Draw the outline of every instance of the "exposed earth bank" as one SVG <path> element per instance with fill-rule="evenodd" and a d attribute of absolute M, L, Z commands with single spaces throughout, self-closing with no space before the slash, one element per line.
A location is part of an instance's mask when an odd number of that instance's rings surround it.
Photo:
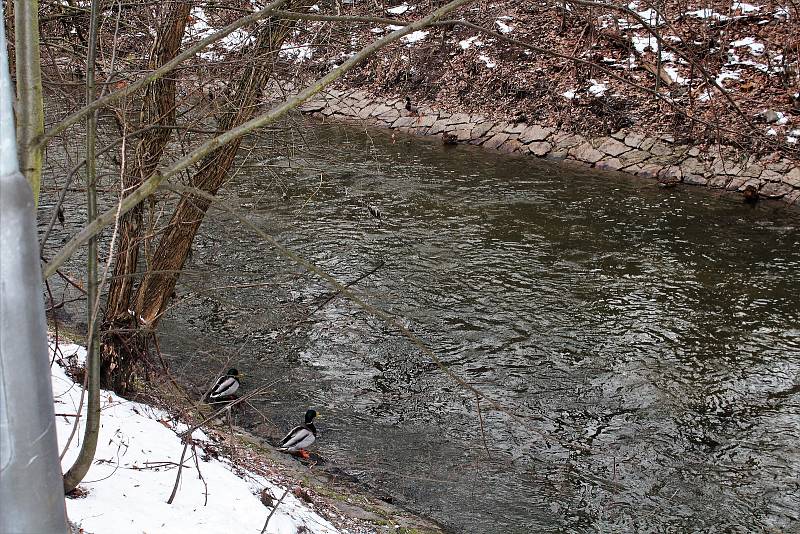
<path fill-rule="evenodd" d="M 460 22 L 411 33 L 378 53 L 350 73 L 334 88 L 303 107 L 303 111 L 337 119 L 356 120 L 415 134 L 442 136 L 447 143 L 470 143 L 506 152 L 573 161 L 600 169 L 617 170 L 660 181 L 665 188 L 685 184 L 721 189 L 797 204 L 800 193 L 800 93 L 800 42 L 795 34 L 800 13 L 792 3 L 748 4 L 737 0 L 688 2 L 670 0 L 656 4 L 637 0 L 623 6 L 585 1 L 522 2 L 503 0 L 471 4 L 451 18 Z M 394 1 L 377 6 L 370 2 L 349 2 L 341 15 L 372 18 L 346 29 L 353 51 L 429 11 L 430 1 Z M 284 57 L 316 74 L 325 71 L 343 60 L 334 47 L 317 46 L 314 33 L 299 33 L 284 51 Z"/>

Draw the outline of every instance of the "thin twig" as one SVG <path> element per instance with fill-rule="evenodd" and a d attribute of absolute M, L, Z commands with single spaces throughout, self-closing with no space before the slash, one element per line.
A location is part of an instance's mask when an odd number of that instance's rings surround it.
<path fill-rule="evenodd" d="M 273 508 L 270 512 L 261 531 L 261 534 L 264 534 L 271 519 L 280 504 L 281 504 L 285 497 L 289 492 L 289 488 L 287 488 L 282 495 Z"/>

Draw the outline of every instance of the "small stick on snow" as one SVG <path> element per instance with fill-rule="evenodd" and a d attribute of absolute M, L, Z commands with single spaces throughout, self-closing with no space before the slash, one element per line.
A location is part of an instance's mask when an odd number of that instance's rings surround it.
<path fill-rule="evenodd" d="M 289 488 L 287 488 L 282 495 L 273 508 L 269 514 L 261 531 L 261 534 L 264 534 L 271 518 L 289 491 Z"/>

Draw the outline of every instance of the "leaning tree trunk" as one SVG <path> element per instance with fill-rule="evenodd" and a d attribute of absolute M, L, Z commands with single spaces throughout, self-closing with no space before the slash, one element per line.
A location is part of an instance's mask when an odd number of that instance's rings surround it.
<path fill-rule="evenodd" d="M 125 312 L 130 316 L 129 330 L 149 333 L 156 328 L 173 292 L 181 270 L 188 256 L 192 243 L 209 206 L 208 199 L 189 194 L 181 199 L 160 238 L 130 307 L 132 314 L 126 309 L 118 309 L 120 319 Z M 242 55 L 249 60 L 237 82 L 232 82 L 227 92 L 230 96 L 220 115 L 219 130 L 225 131 L 245 123 L 258 114 L 258 102 L 262 90 L 273 73 L 274 57 L 296 23 L 288 20 L 269 19 L 260 27 L 256 43 Z M 116 335 L 106 352 L 110 369 L 110 385 L 118 390 L 128 388 L 145 353 L 147 336 L 130 332 L 125 336 Z M 207 154 L 191 181 L 191 186 L 215 195 L 223 184 L 232 165 L 241 142 L 237 139 Z M 315 2 L 307 0 L 297 0 L 292 7 L 309 7 Z"/>
<path fill-rule="evenodd" d="M 140 329 L 136 317 L 130 313 L 142 239 L 143 217 L 141 204 L 122 217 L 119 226 L 119 246 L 116 253 L 114 273 L 109 289 L 103 332 L 103 346 L 101 366 L 101 382 L 104 387 L 123 393 L 128 390 L 135 365 L 146 348 L 147 340 Z M 146 131 L 137 145 L 131 172 L 124 175 L 123 184 L 126 191 L 132 191 L 153 174 L 162 157 L 175 123 L 176 91 L 176 79 L 170 75 L 150 83 L 145 90 L 138 124 L 164 126 Z M 192 5 L 191 1 L 168 3 L 150 54 L 149 69 L 156 69 L 174 58 L 178 54 Z"/>
<path fill-rule="evenodd" d="M 174 290 L 179 274 L 188 255 L 193 241 L 210 203 L 206 198 L 187 194 L 180 201 L 157 247 L 149 269 L 138 290 L 135 303 L 137 312 L 143 324 L 155 328 L 163 313 Z M 245 69 L 235 91 L 225 106 L 225 111 L 219 122 L 219 129 L 225 131 L 245 123 L 258 113 L 257 103 L 263 89 L 272 74 L 273 56 L 280 48 L 293 26 L 292 22 L 269 19 L 262 27 L 254 47 L 256 52 Z M 215 195 L 222 185 L 237 153 L 241 140 L 237 139 L 212 152 L 205 157 L 197 173 L 193 176 L 191 186 Z M 296 7 L 308 7 L 312 2 L 296 2 Z"/>

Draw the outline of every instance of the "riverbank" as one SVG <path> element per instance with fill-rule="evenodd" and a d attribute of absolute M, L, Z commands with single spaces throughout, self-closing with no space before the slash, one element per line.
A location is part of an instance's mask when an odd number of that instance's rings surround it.
<path fill-rule="evenodd" d="M 321 118 L 393 129 L 410 134 L 425 136 L 439 136 L 448 144 L 467 143 L 506 153 L 558 160 L 606 171 L 621 171 L 646 179 L 658 180 L 663 187 L 674 187 L 680 184 L 718 189 L 741 193 L 754 187 L 760 198 L 780 200 L 790 205 L 797 205 L 800 198 L 800 167 L 792 160 L 778 153 L 760 157 L 728 146 L 718 145 L 712 150 L 705 150 L 680 142 L 670 135 L 651 135 L 636 127 L 619 129 L 609 136 L 591 136 L 565 132 L 539 124 L 490 119 L 480 114 L 452 113 L 429 106 L 415 106 L 409 112 L 404 98 L 385 98 L 357 89 L 341 90 L 331 89 L 301 107 L 302 112 Z"/>
<path fill-rule="evenodd" d="M 330 92 L 304 106 L 304 111 L 339 120 L 356 121 L 418 135 L 442 136 L 447 143 L 469 143 L 504 152 L 567 161 L 601 170 L 619 171 L 660 182 L 665 187 L 688 185 L 748 194 L 749 198 L 773 199 L 796 205 L 800 196 L 800 50 L 795 30 L 800 13 L 796 6 L 709 0 L 688 3 L 671 0 L 655 5 L 635 0 L 624 6 L 586 2 L 546 2 L 532 6 L 507 0 L 470 6 L 447 24 L 413 33 L 380 50 L 348 74 Z M 345 15 L 372 17 L 370 23 L 348 27 L 346 37 L 354 50 L 414 19 L 427 8 L 424 1 L 394 1 L 380 7 L 358 1 L 345 8 Z M 312 74 L 342 62 L 336 52 L 301 34 L 285 47 L 285 56 L 294 62 L 290 74 L 305 66 Z"/>
<path fill-rule="evenodd" d="M 261 532 L 269 516 L 266 532 L 292 534 L 303 532 L 323 534 L 410 533 L 442 533 L 438 526 L 370 495 L 341 470 L 334 477 L 320 465 L 325 461 L 315 454 L 309 464 L 276 452 L 269 443 L 221 420 L 208 423 L 193 431 L 186 450 L 180 436 L 205 414 L 174 388 L 148 384 L 143 386 L 143 396 L 152 402 L 134 402 L 105 390 L 101 396 L 101 430 L 94 462 L 84 481 L 67 500 L 68 517 L 83 532 Z M 62 461 L 65 468 L 70 466 L 78 452 L 83 430 L 82 424 L 73 439 L 69 438 L 81 400 L 81 390 L 69 376 L 81 376 L 85 349 L 76 344 L 51 341 L 52 377 L 60 448 L 69 443 Z M 180 482 L 176 482 L 181 461 L 183 465 Z M 174 490 L 174 502 L 166 503 Z"/>

